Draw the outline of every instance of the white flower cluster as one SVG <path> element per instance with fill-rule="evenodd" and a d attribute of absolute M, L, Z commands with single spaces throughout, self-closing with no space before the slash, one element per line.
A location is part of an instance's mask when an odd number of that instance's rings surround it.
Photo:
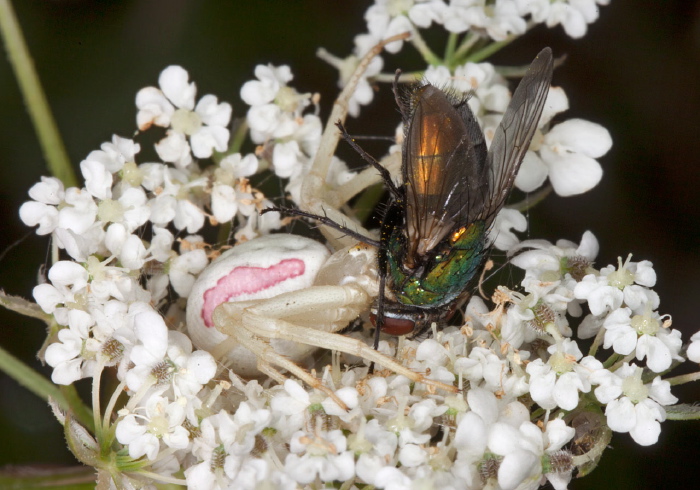
<path fill-rule="evenodd" d="M 610 0 L 376 0 L 374 5 L 369 8 L 365 15 L 368 26 L 369 36 L 373 37 L 375 43 L 399 33 L 417 28 L 427 28 L 434 24 L 443 25 L 448 32 L 457 34 L 469 31 L 496 41 L 505 41 L 511 36 L 521 35 L 536 24 L 544 24 L 551 28 L 561 24 L 568 36 L 579 38 L 586 34 L 587 25 L 597 20 L 599 13 L 598 5 L 608 5 Z"/>
<path fill-rule="evenodd" d="M 33 200 L 21 206 L 20 216 L 28 226 L 38 225 L 37 234 L 51 234 L 56 244 L 72 259 L 57 261 L 48 272 L 48 282 L 35 287 L 34 297 L 45 312 L 53 315 L 61 329 L 57 341 L 46 349 L 46 360 L 54 369 L 52 379 L 58 384 L 68 384 L 95 373 L 95 363 L 105 354 L 104 364 L 119 364 L 119 372 L 129 380 L 129 373 L 142 364 L 136 357 L 150 341 L 158 352 L 151 355 L 149 367 L 164 361 L 169 342 L 184 353 L 170 359 L 174 366 L 185 366 L 192 349 L 187 338 L 174 331 L 169 338 L 163 319 L 153 306 L 164 307 L 171 289 L 178 297 L 187 298 L 195 278 L 209 263 L 202 237 L 194 234 L 203 229 L 207 217 L 213 225 L 239 219 L 238 239 L 249 239 L 280 226 L 277 212 L 260 216 L 258 211 L 272 204 L 245 179 L 259 169 L 256 155 L 230 154 L 222 157 L 217 165 L 201 169 L 195 159 L 211 157 L 214 151 L 222 152 L 228 149 L 231 106 L 207 94 L 195 105 L 196 90 L 184 69 L 173 65 L 162 72 L 159 82 L 160 88 L 148 87 L 137 93 L 137 121 L 141 131 L 155 125 L 166 128 L 165 137 L 156 144 L 156 150 L 163 162 L 136 164 L 140 146 L 133 141 L 116 136 L 80 163 L 86 187 L 66 189 L 57 178 L 45 178 L 28 191 Z M 176 240 L 178 231 L 190 234 Z"/>
<path fill-rule="evenodd" d="M 289 379 L 282 384 L 244 380 L 220 367 L 210 353 L 195 349 L 185 332 L 185 299 L 213 255 L 201 234 L 206 226 L 234 221 L 236 241 L 250 240 L 280 226 L 279 213 L 258 214 L 271 204 L 247 179 L 267 168 L 286 181 L 286 192 L 299 204 L 302 184 L 322 141 L 322 124 L 317 112 L 317 97 L 292 89 L 290 67 L 258 66 L 240 97 L 250 106 L 240 128 L 248 131 L 256 153 L 244 154 L 229 146 L 231 106 L 208 94 L 196 102 L 196 89 L 185 70 L 174 65 L 162 71 L 158 87 L 144 88 L 136 96 L 138 129 L 165 132 L 155 149 L 161 162 L 135 163 L 141 147 L 136 142 L 116 136 L 80 163 L 86 187 L 65 189 L 57 178 L 44 178 L 29 191 L 32 200 L 20 208 L 21 219 L 41 235 L 51 235 L 64 257 L 49 269 L 47 282 L 34 288 L 34 299 L 58 326 L 44 353 L 55 383 L 67 385 L 86 377 L 92 378 L 97 443 L 80 430 L 81 446 L 123 450 L 80 459 L 106 473 L 119 488 L 142 488 L 154 482 L 186 484 L 191 489 L 317 488 L 329 484 L 360 488 L 532 489 L 547 483 L 564 490 L 576 469 L 596 463 L 609 441 L 610 431 L 627 432 L 642 446 L 657 442 L 667 406 L 677 402 L 662 374 L 684 359 L 679 331 L 671 329 L 670 317 L 660 315 L 655 273 L 650 263 L 626 261 L 597 270 L 592 266 L 599 244 L 589 231 L 580 243 L 520 240 L 510 229 L 522 231 L 527 224 L 520 212 L 506 209 L 496 218 L 495 246 L 510 252 L 513 264 L 526 272 L 519 291 L 498 288 L 491 311 L 478 296 L 467 304 L 463 325 L 434 331 L 431 339 L 380 343 L 379 350 L 431 380 L 460 387 L 460 394 L 442 392 L 386 370 L 369 377 L 367 363 L 350 356 L 351 368 L 324 368 L 321 379 L 334 398 Z M 604 0 L 453 0 L 378 0 L 366 13 L 369 33 L 356 38 L 356 54 L 342 61 L 324 52 L 346 82 L 369 47 L 393 34 L 408 30 L 420 51 L 417 29 L 440 23 L 452 34 L 468 31 L 465 50 L 474 42 L 470 35 L 504 41 L 538 23 L 561 24 L 572 37 L 582 36 Z M 553 124 L 553 117 L 569 107 L 563 89 L 552 88 L 538 129 L 515 183 L 524 192 L 540 188 L 548 177 L 554 191 L 564 196 L 587 192 L 603 175 L 597 160 L 611 148 L 611 137 L 602 126 L 576 119 Z M 471 92 L 470 104 L 489 142 L 511 98 L 506 82 L 492 64 L 465 61 L 451 71 L 435 64 L 425 71 L 426 80 L 457 93 Z M 356 88 L 347 110 L 353 115 L 373 98 L 368 78 L 380 74 L 383 60 L 375 56 Z M 100 379 L 105 367 L 114 367 L 119 384 L 104 410 L 100 404 Z M 333 158 L 326 184 L 334 189 L 355 177 L 339 159 Z M 700 332 L 687 349 L 687 358 L 700 363 Z M 117 406 L 121 393 L 129 395 L 126 404 Z M 389 51 L 402 49 L 397 41 Z"/>
<path fill-rule="evenodd" d="M 287 85 L 293 78 L 290 68 L 286 66 L 258 65 L 255 70 L 256 80 L 246 82 L 241 89 L 241 97 L 250 107 L 247 113 L 247 122 L 250 128 L 250 135 L 253 142 L 260 145 L 258 152 L 279 178 L 289 179 L 285 190 L 294 203 L 300 203 L 300 191 L 303 180 L 315 156 L 321 140 L 322 124 L 319 115 L 305 112 L 318 98 L 309 94 L 300 94 L 293 88 Z M 330 184 L 334 186 L 347 180 L 352 176 L 345 164 L 335 157 L 328 178 Z"/>
<path fill-rule="evenodd" d="M 427 29 L 433 24 L 441 26 L 452 35 L 468 33 L 456 52 L 465 54 L 480 38 L 496 41 L 507 41 L 521 35 L 539 23 L 551 28 L 561 24 L 569 37 L 580 38 L 586 34 L 587 25 L 596 21 L 599 14 L 598 5 L 608 5 L 610 0 L 381 0 L 377 0 L 365 13 L 368 32 L 354 37 L 355 48 L 353 54 L 344 59 L 333 56 L 321 49 L 318 55 L 340 71 L 340 87 L 345 85 L 361 57 L 379 42 L 405 32 L 411 33 L 411 41 L 433 65 L 438 65 L 436 58 L 420 36 L 419 29 Z M 373 98 L 373 92 L 367 80 L 380 72 L 384 62 L 377 56 L 371 63 L 350 102 L 349 113 L 354 116 L 358 116 L 360 106 L 369 104 Z M 386 52 L 397 53 L 402 49 L 404 41 L 396 41 L 386 45 Z"/>

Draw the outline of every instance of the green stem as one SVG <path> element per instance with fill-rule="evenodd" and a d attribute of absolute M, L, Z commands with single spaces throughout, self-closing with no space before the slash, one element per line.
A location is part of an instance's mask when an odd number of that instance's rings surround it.
<path fill-rule="evenodd" d="M 512 35 L 505 39 L 505 40 L 492 43 L 489 44 L 474 53 L 468 57 L 468 61 L 475 62 L 479 62 L 487 58 L 507 45 L 517 38 L 519 36 Z"/>
<path fill-rule="evenodd" d="M 51 174 L 60 179 L 66 187 L 73 187 L 78 185 L 78 180 L 74 172 L 54 119 L 52 115 L 32 60 L 25 42 L 15 15 L 9 0 L 0 0 L 0 29 L 8 54 L 9 59 L 21 90 Z"/>
<path fill-rule="evenodd" d="M 603 367 L 607 369 L 612 370 L 611 368 L 615 363 L 619 361 L 621 355 L 614 353 L 607 359 L 607 360 L 603 362 Z"/>
<path fill-rule="evenodd" d="M 453 58 L 455 63 L 459 63 L 464 58 L 474 45 L 479 39 L 480 37 L 470 32 L 465 37 L 461 44 L 456 50 L 453 54 Z"/>
<path fill-rule="evenodd" d="M 25 388 L 43 399 L 48 401 L 49 397 L 53 398 L 62 410 L 72 413 L 75 418 L 86 427 L 92 427 L 92 416 L 80 400 L 75 391 L 63 390 L 15 357 L 7 351 L 0 347 L 0 370 L 12 378 Z"/>
<path fill-rule="evenodd" d="M 410 41 L 417 50 L 428 64 L 433 65 L 437 65 L 442 64 L 442 60 L 429 48 L 425 41 L 419 33 L 415 28 L 411 33 Z"/>
<path fill-rule="evenodd" d="M 624 357 L 616 362 L 611 366 L 608 366 L 607 363 L 604 363 L 604 367 L 610 371 L 613 372 L 620 368 L 624 363 L 628 363 L 634 359 L 636 354 L 637 353 L 633 352 L 632 353 Z M 612 355 L 611 358 L 612 360 Z"/>
<path fill-rule="evenodd" d="M 74 385 L 69 385 L 65 386 L 63 385 L 58 388 L 68 402 L 73 418 L 86 428 L 92 433 L 94 432 L 92 411 L 87 407 L 78 393 Z"/>
<path fill-rule="evenodd" d="M 229 151 L 229 153 L 239 153 L 242 146 L 248 133 L 248 129 L 247 119 L 243 119 L 235 129 Z"/>
<path fill-rule="evenodd" d="M 593 342 L 589 350 L 589 355 L 594 357 L 597 353 L 598 349 L 604 340 L 606 330 L 602 325 L 595 337 Z"/>
<path fill-rule="evenodd" d="M 415 71 L 413 72 L 402 72 L 398 80 L 398 84 L 413 83 L 422 78 L 424 71 Z M 375 81 L 381 83 L 392 83 L 395 81 L 396 77 L 395 73 L 380 73 L 370 78 L 371 81 Z"/>
<path fill-rule="evenodd" d="M 527 210 L 532 208 L 540 202 L 544 200 L 553 190 L 551 184 L 548 184 L 533 193 L 528 193 L 526 198 L 516 203 L 506 206 L 510 209 L 514 209 L 518 211 L 523 212 Z"/>
<path fill-rule="evenodd" d="M 686 383 L 700 380 L 700 372 L 691 373 L 677 376 L 670 378 L 664 379 L 671 384 L 671 386 L 684 384 Z"/>
<path fill-rule="evenodd" d="M 457 41 L 458 35 L 455 33 L 450 33 L 445 50 L 444 58 L 447 65 L 451 67 L 452 65 L 453 59 L 455 52 Z"/>

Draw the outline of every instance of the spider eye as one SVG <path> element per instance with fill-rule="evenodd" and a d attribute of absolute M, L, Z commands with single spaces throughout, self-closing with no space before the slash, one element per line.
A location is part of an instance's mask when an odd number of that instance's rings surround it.
<path fill-rule="evenodd" d="M 411 334 L 415 328 L 415 321 L 410 319 L 389 317 L 385 316 L 381 331 L 389 335 L 396 336 L 401 336 Z M 376 328 L 376 314 L 371 312 L 370 317 L 372 323 Z"/>

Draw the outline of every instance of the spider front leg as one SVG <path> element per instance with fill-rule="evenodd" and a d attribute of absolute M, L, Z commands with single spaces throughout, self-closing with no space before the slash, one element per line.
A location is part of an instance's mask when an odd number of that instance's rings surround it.
<path fill-rule="evenodd" d="M 338 209 L 353 195 L 347 192 L 339 193 L 334 189 L 327 189 L 326 178 L 341 135 L 335 125 L 338 122 L 343 123 L 347 117 L 349 101 L 363 75 L 373 58 L 377 56 L 388 43 L 409 38 L 410 33 L 403 33 L 385 40 L 373 47 L 362 59 L 335 102 L 311 168 L 305 178 L 301 190 L 301 199 L 299 206 L 301 210 L 311 215 L 320 216 L 325 216 L 336 223 L 345 223 L 348 219 Z M 353 244 L 352 240 L 336 236 L 324 227 L 321 227 L 323 234 L 336 249 Z M 356 234 L 371 238 L 371 233 L 357 223 L 353 227 Z M 375 180 L 369 174 L 362 173 L 362 185 Z M 363 189 L 353 188 L 352 192 L 357 193 Z"/>
<path fill-rule="evenodd" d="M 320 335 L 345 338 L 333 332 L 341 330 L 369 306 L 370 299 L 367 293 L 357 285 L 341 286 L 318 286 L 282 294 L 270 299 L 239 303 L 224 303 L 215 309 L 212 319 L 218 331 L 230 337 L 230 340 L 243 347 L 255 355 L 257 369 L 281 383 L 286 379 L 278 369 L 286 370 L 307 384 L 327 394 L 341 407 L 346 408 L 343 402 L 327 387 L 305 369 L 297 364 L 309 358 L 318 347 L 323 347 L 316 338 Z"/>
<path fill-rule="evenodd" d="M 260 353 L 259 362 L 272 364 L 288 370 L 312 386 L 328 393 L 317 380 L 296 366 L 290 366 L 290 359 L 294 359 L 292 351 L 282 349 L 289 342 L 298 348 L 302 346 L 312 346 L 340 352 L 360 357 L 410 379 L 416 383 L 421 383 L 451 392 L 458 391 L 454 386 L 430 379 L 405 367 L 395 360 L 379 352 L 362 341 L 334 333 L 369 306 L 370 298 L 358 285 L 350 284 L 345 286 L 316 286 L 303 290 L 287 293 L 251 306 L 234 303 L 224 303 L 215 310 L 214 321 L 218 329 L 250 348 L 249 339 L 256 337 L 262 345 L 251 347 Z"/>

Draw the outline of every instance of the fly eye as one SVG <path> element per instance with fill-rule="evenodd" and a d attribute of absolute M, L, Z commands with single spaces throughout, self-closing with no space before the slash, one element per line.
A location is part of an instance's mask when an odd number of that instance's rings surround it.
<path fill-rule="evenodd" d="M 394 336 L 400 336 L 407 335 L 413 332 L 415 328 L 415 321 L 409 319 L 399 318 L 385 317 L 381 329 L 383 333 Z M 372 313 L 369 316 L 372 323 L 376 328 L 376 314 Z"/>

